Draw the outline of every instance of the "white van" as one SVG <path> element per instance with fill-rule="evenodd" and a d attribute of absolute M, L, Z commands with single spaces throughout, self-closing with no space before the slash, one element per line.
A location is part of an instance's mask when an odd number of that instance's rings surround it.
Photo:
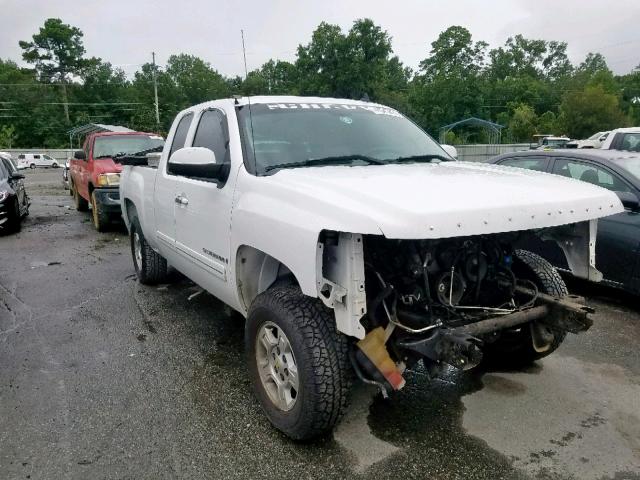
<path fill-rule="evenodd" d="M 18 166 L 20 169 L 25 168 L 30 168 L 34 169 L 37 167 L 48 167 L 57 168 L 59 165 L 58 160 L 55 159 L 45 154 L 29 153 L 18 155 Z"/>

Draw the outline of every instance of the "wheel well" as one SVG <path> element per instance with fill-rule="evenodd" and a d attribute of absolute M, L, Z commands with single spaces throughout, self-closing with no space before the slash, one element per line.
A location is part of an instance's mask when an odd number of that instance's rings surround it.
<path fill-rule="evenodd" d="M 128 220 L 131 221 L 132 218 L 137 217 L 137 210 L 134 203 L 129 199 L 125 197 L 124 202 L 126 215 Z"/>
<path fill-rule="evenodd" d="M 271 256 L 255 248 L 244 245 L 238 248 L 236 259 L 236 284 L 241 304 L 246 312 L 255 297 L 275 284 L 281 285 L 286 284 L 300 285 L 292 271 L 283 263 Z"/>

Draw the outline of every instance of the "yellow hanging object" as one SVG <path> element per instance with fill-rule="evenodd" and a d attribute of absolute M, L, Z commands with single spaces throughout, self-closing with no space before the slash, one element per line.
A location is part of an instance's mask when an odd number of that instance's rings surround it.
<path fill-rule="evenodd" d="M 371 331 L 361 340 L 356 344 L 365 357 L 384 378 L 394 390 L 400 390 L 406 383 L 395 363 L 391 358 L 385 346 L 385 330 L 381 327 L 377 327 Z"/>

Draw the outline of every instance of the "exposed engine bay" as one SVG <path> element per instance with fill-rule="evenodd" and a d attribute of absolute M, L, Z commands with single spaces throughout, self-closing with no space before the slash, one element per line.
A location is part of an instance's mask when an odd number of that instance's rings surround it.
<path fill-rule="evenodd" d="M 423 240 L 392 240 L 379 236 L 358 236 L 350 258 L 362 257 L 366 304 L 366 314 L 359 320 L 367 335 L 356 344 L 351 360 L 361 380 L 386 388 L 400 389 L 403 385 L 402 371 L 422 360 L 431 375 L 436 376 L 447 365 L 462 369 L 474 368 L 482 360 L 485 347 L 499 340 L 505 329 L 531 326 L 533 348 L 542 353 L 550 347 L 556 336 L 586 330 L 591 324 L 586 314 L 594 311 L 580 303 L 577 297 L 567 297 L 559 292 L 544 292 L 544 286 L 526 261 L 533 254 L 516 250 L 513 246 L 522 234 L 513 232 L 478 236 Z M 324 239 L 324 264 L 329 266 L 344 247 L 344 234 L 328 234 Z M 324 301 L 329 304 L 332 296 L 334 309 L 340 309 L 340 284 L 328 282 L 325 277 Z M 336 276 L 328 267 L 324 274 Z"/>

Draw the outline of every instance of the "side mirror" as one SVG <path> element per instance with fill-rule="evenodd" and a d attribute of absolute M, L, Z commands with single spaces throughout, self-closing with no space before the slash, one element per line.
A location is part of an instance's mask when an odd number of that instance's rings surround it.
<path fill-rule="evenodd" d="M 222 165 L 217 162 L 214 152 L 208 148 L 200 147 L 188 147 L 177 150 L 173 153 L 169 159 L 168 164 L 168 172 L 172 174 L 198 178 L 217 179 L 221 171 Z"/>
<path fill-rule="evenodd" d="M 83 150 L 79 150 L 74 152 L 74 159 L 81 160 L 86 160 L 86 156 L 84 151 Z"/>
<path fill-rule="evenodd" d="M 457 150 L 454 146 L 445 144 L 441 144 L 442 149 L 450 156 L 456 160 L 458 159 L 458 154 Z"/>
<path fill-rule="evenodd" d="M 640 211 L 640 200 L 636 194 L 629 192 L 623 192 L 615 191 L 621 201 L 624 207 L 632 211 Z"/>
<path fill-rule="evenodd" d="M 12 173 L 10 178 L 13 180 L 20 180 L 25 178 L 24 174 L 19 173 L 15 172 L 17 173 Z"/>

